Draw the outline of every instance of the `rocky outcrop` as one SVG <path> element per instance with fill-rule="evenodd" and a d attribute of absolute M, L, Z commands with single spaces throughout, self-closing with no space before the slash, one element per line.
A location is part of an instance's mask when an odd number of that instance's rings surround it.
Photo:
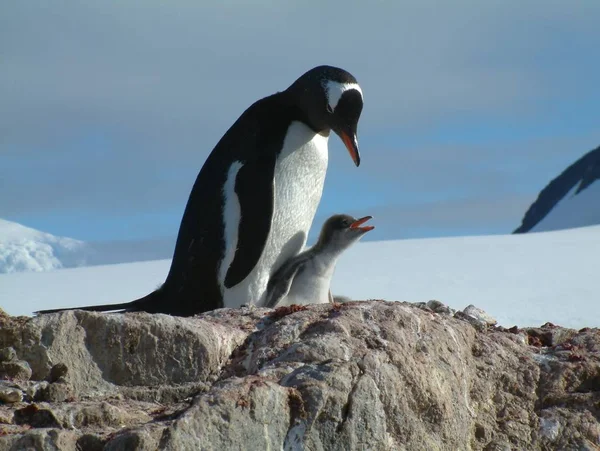
<path fill-rule="evenodd" d="M 0 316 L 0 450 L 160 450 L 471 450 L 597 449 L 600 442 L 600 332 L 596 329 L 570 330 L 547 324 L 538 329 L 499 328 L 489 316 L 474 307 L 456 313 L 437 301 L 419 305 L 396 302 L 369 301 L 304 307 L 222 309 L 188 319 L 142 313 L 103 314 L 74 311 L 32 318 Z"/>
<path fill-rule="evenodd" d="M 513 233 L 537 232 L 587 226 L 600 224 L 600 186 L 597 182 L 600 178 L 600 146 L 588 152 L 568 167 L 545 187 L 541 191 L 536 199 L 525 213 L 520 226 L 515 229 Z"/>

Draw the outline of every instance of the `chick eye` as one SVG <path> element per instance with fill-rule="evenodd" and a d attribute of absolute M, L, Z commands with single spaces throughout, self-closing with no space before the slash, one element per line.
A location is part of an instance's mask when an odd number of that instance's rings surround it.
<path fill-rule="evenodd" d="M 342 224 L 344 228 L 348 228 L 353 223 L 350 220 L 346 219 L 342 221 Z"/>

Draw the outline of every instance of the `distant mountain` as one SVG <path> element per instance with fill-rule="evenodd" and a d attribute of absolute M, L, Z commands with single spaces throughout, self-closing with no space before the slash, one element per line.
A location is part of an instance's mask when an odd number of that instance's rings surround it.
<path fill-rule="evenodd" d="M 152 260 L 170 258 L 174 247 L 174 239 L 168 238 L 160 238 L 148 240 L 132 241 L 86 242 L 70 238 L 56 236 L 9 221 L 0 219 L 0 273 L 28 272 L 32 271 L 36 272 L 67 268 Z"/>
<path fill-rule="evenodd" d="M 86 256 L 90 252 L 85 242 L 69 238 L 59 237 L 20 225 L 20 224 L 0 219 L 0 273 L 7 273 L 27 271 L 44 271 L 66 267 L 84 266 L 86 262 Z"/>
<path fill-rule="evenodd" d="M 540 193 L 537 199 L 530 207 L 523 218 L 522 223 L 513 233 L 537 232 L 579 227 L 600 224 L 600 146 L 584 155 L 548 184 Z"/>

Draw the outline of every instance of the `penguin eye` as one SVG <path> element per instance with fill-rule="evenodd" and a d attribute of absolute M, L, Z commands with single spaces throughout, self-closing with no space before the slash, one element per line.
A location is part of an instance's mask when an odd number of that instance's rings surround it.
<path fill-rule="evenodd" d="M 344 228 L 348 228 L 353 223 L 348 219 L 344 219 L 342 222 L 342 227 Z"/>

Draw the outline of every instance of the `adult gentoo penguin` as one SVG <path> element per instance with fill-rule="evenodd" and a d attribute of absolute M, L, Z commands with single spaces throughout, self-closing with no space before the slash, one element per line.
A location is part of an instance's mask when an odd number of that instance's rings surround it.
<path fill-rule="evenodd" d="M 157 290 L 142 298 L 128 303 L 85 307 L 80 309 L 95 311 L 142 311 L 187 316 L 222 307 L 236 307 L 248 303 L 262 306 L 269 277 L 285 262 L 302 250 L 321 197 L 328 163 L 328 137 L 332 129 L 342 140 L 357 167 L 360 163 L 357 135 L 357 127 L 363 104 L 362 91 L 353 75 L 342 69 L 330 66 L 319 66 L 308 71 L 285 90 L 257 101 L 246 110 L 223 136 L 206 160 L 194 184 L 182 219 L 170 270 L 164 284 Z M 48 313 L 68 309 L 38 311 Z"/>
<path fill-rule="evenodd" d="M 367 232 L 374 229 L 374 226 L 362 226 L 365 222 L 372 218 L 371 216 L 356 219 L 348 215 L 333 215 L 324 223 L 317 243 L 309 249 L 287 260 L 275 273 L 269 281 L 264 306 L 271 308 L 282 305 L 324 303 L 333 302 L 330 291 L 331 281 L 337 261 L 343 251 L 357 241 Z"/>

